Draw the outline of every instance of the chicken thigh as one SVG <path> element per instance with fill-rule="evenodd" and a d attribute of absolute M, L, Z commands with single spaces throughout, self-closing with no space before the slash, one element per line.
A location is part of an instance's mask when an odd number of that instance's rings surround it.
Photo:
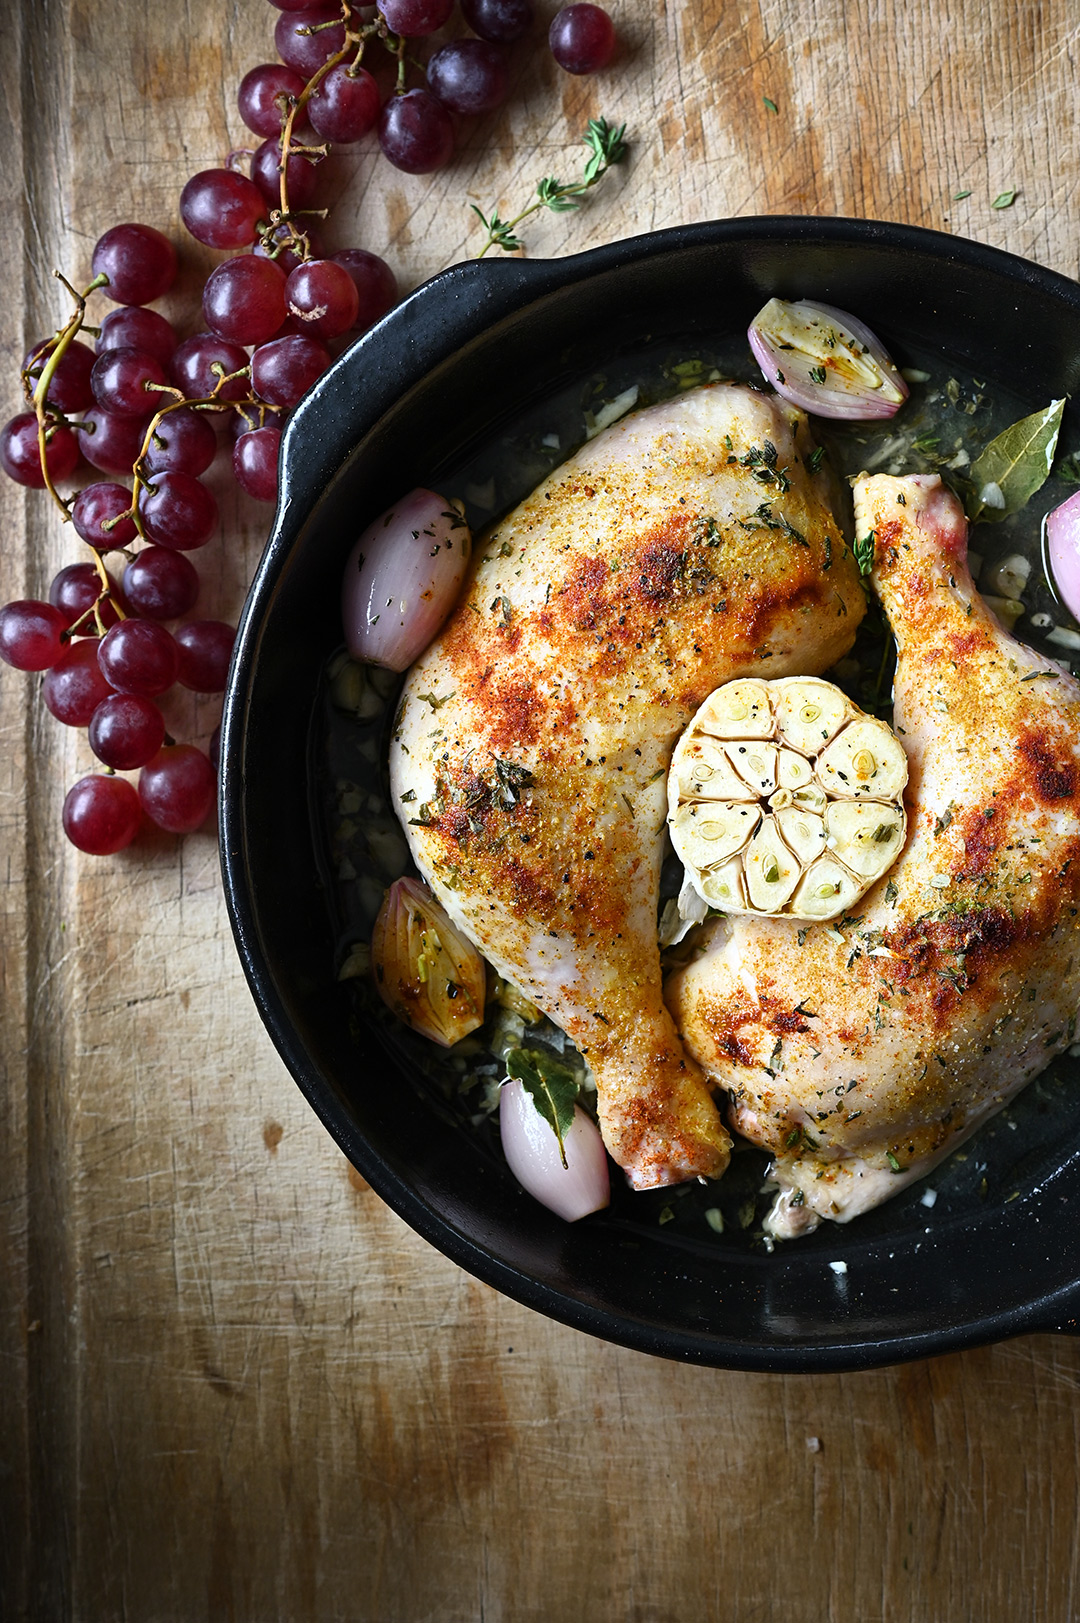
<path fill-rule="evenodd" d="M 665 836 L 666 776 L 674 742 L 708 692 L 735 675 L 821 672 L 849 648 L 865 606 L 857 570 L 832 513 L 803 414 L 749 388 L 718 384 L 636 413 L 592 440 L 478 543 L 470 576 L 450 622 L 408 676 L 391 748 L 391 789 L 417 865 L 449 912 L 489 960 L 571 1036 L 596 1076 L 601 1126 L 608 1148 L 638 1189 L 724 1171 L 731 1143 L 701 1071 L 685 1054 L 663 1001 L 657 934 L 657 902 Z"/>
<path fill-rule="evenodd" d="M 765 1227 L 777 1237 L 790 1237 L 828 1218 L 845 1223 L 927 1172 L 1074 1040 L 1080 982 L 1080 687 L 1067 673 L 1007 635 L 981 602 L 966 566 L 966 527 L 960 504 L 936 476 L 860 477 L 855 488 L 857 534 L 875 536 L 873 581 L 898 641 L 894 725 L 909 755 L 909 838 L 897 864 L 836 927 L 730 916 L 706 926 L 702 955 L 668 982 L 667 1000 L 690 1053 L 730 1092 L 732 1125 L 776 1156 L 771 1175 L 780 1190 Z"/>

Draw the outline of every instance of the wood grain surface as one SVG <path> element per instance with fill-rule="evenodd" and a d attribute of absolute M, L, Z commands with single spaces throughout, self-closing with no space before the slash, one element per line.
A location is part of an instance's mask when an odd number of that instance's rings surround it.
<path fill-rule="evenodd" d="M 613 1623 L 943 1623 L 1065 1622 L 1080 1616 L 1078 1441 L 1080 1341 L 1042 1337 L 863 1376 L 769 1377 L 683 1368 L 617 1349 L 548 1322 L 476 1283 L 415 1237 L 350 1171 L 274 1055 L 242 982 L 221 898 L 214 835 L 149 839 L 115 859 L 79 858 L 58 832 L 64 790 L 91 763 L 84 737 L 55 725 L 40 702 L 40 681 L 0 667 L 0 875 L 4 902 L 0 1442 L 1 1614 L 5 1620 L 452 1623 L 595 1619 Z M 469 201 L 511 209 L 545 172 L 571 173 L 584 120 L 597 113 L 629 124 L 633 156 L 576 215 L 543 216 L 528 227 L 529 253 L 557 255 L 656 227 L 726 215 L 801 212 L 903 219 L 1003 246 L 1077 274 L 1076 8 L 1062 0 L 818 0 L 610 0 L 623 42 L 618 62 L 594 80 L 562 75 L 538 43 L 515 54 L 515 92 L 505 112 L 467 127 L 452 165 L 433 178 L 406 178 L 379 160 L 370 141 L 326 164 L 327 240 L 384 252 L 407 288 L 479 246 Z M 261 0 L 6 0 L 2 357 L 14 412 L 19 356 L 64 310 L 53 266 L 85 279 L 93 240 L 112 222 L 139 218 L 168 229 L 180 245 L 184 275 L 163 309 L 195 331 L 198 286 L 210 260 L 178 228 L 176 202 L 185 178 L 246 141 L 233 88 L 245 70 L 272 55 L 274 9 Z M 53 571 L 79 554 L 43 499 L 4 482 L 0 598 L 44 595 Z M 216 473 L 225 537 L 199 555 L 207 614 L 235 616 L 267 528 L 267 510 L 241 503 Z M 194 698 L 173 713 L 178 729 L 205 740 L 218 706 Z"/>

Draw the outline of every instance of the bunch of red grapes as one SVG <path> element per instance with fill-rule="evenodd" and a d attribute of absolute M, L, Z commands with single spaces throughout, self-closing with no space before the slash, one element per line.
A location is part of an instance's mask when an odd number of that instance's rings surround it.
<path fill-rule="evenodd" d="M 17 483 L 49 490 L 93 557 L 60 570 L 45 601 L 22 600 L 0 608 L 0 657 L 20 670 L 44 673 L 44 703 L 62 724 L 87 728 L 90 748 L 107 770 L 84 777 L 66 794 L 64 832 L 81 851 L 107 855 L 132 843 L 145 818 L 173 833 L 191 832 L 209 817 L 216 799 L 216 732 L 208 753 L 169 737 L 157 702 L 176 683 L 203 695 L 225 690 L 235 630 L 220 620 L 193 618 L 201 583 L 188 554 L 209 543 L 218 528 L 217 501 L 202 479 L 219 452 L 215 423 L 232 437 L 231 466 L 240 488 L 259 501 L 275 501 L 282 421 L 331 362 L 330 342 L 360 335 L 391 309 L 397 293 L 393 272 L 379 256 L 360 248 L 322 255 L 312 226 L 320 162 L 331 144 L 354 144 L 374 130 L 389 162 L 408 173 L 427 173 L 448 162 L 454 147 L 453 115 L 488 113 L 504 100 L 509 89 L 508 51 L 534 24 L 534 0 L 459 0 L 471 36 L 438 45 L 426 63 L 426 86 L 408 89 L 412 44 L 448 23 L 456 0 L 382 0 L 378 11 L 347 0 L 270 0 L 281 13 L 274 30 L 279 62 L 252 68 L 238 87 L 240 117 L 262 144 L 188 180 L 179 200 L 182 224 L 204 246 L 235 251 L 210 273 L 202 294 L 203 330 L 184 340 L 151 304 L 169 291 L 178 267 L 170 240 L 151 225 L 119 224 L 99 238 L 92 255 L 93 279 L 67 325 L 28 354 L 21 373 L 28 406 L 0 430 L 0 465 Z M 612 21 L 598 5 L 572 4 L 558 13 L 549 30 L 549 49 L 567 72 L 588 74 L 608 64 L 616 44 Z M 79 340 L 87 297 L 99 287 L 118 305 L 103 318 L 93 350 Z M 396 87 L 385 100 L 361 58 L 372 43 L 398 61 Z M 55 488 L 75 475 L 82 459 L 107 477 L 64 497 Z"/>

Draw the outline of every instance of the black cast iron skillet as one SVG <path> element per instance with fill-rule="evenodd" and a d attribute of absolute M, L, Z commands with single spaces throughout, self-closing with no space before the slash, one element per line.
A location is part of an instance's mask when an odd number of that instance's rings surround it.
<path fill-rule="evenodd" d="M 421 288 L 336 363 L 297 410 L 285 434 L 280 507 L 245 609 L 227 697 L 223 741 L 222 842 L 225 887 L 238 949 L 264 1022 L 299 1086 L 352 1163 L 399 1215 L 455 1262 L 515 1299 L 572 1326 L 649 1353 L 724 1367 L 803 1371 L 868 1367 L 1033 1331 L 1075 1330 L 1080 1312 L 1080 1132 L 1075 1115 L 984 1196 L 929 1215 L 914 1191 L 900 1216 L 889 1209 L 776 1250 L 711 1244 L 616 1211 L 567 1226 L 522 1194 L 504 1165 L 436 1101 L 334 976 L 334 934 L 310 797 L 309 737 L 320 678 L 341 634 L 338 613 L 341 566 L 360 526 L 414 484 L 434 485 L 521 406 L 660 338 L 694 341 L 743 328 L 768 296 L 812 297 L 858 312 L 881 330 L 951 354 L 1035 404 L 1075 391 L 1080 381 L 1080 287 L 1065 278 L 983 245 L 894 224 L 790 217 L 722 221 L 635 238 L 558 262 L 473 262 L 451 268 Z"/>

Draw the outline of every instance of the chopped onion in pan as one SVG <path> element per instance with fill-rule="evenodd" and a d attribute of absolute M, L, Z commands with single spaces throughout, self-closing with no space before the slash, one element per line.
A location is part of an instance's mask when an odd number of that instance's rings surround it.
<path fill-rule="evenodd" d="M 853 315 L 815 301 L 786 301 L 774 298 L 757 314 L 748 331 L 749 344 L 767 380 L 782 397 L 803 410 L 822 417 L 855 420 L 892 417 L 909 395 L 907 384 L 876 336 Z"/>
<path fill-rule="evenodd" d="M 610 1204 L 610 1186 L 607 1157 L 598 1128 L 581 1106 L 575 1106 L 573 1122 L 562 1138 L 567 1162 L 563 1166 L 557 1134 L 536 1108 L 522 1080 L 509 1080 L 500 1090 L 499 1118 L 502 1147 L 511 1170 L 528 1193 L 567 1221 L 575 1221 Z"/>
<path fill-rule="evenodd" d="M 352 657 L 397 671 L 406 670 L 432 642 L 451 611 L 464 578 L 471 549 L 471 535 L 466 522 L 443 496 L 422 487 L 409 493 L 367 527 L 352 550 L 344 574 L 342 600 L 345 639 Z"/>

